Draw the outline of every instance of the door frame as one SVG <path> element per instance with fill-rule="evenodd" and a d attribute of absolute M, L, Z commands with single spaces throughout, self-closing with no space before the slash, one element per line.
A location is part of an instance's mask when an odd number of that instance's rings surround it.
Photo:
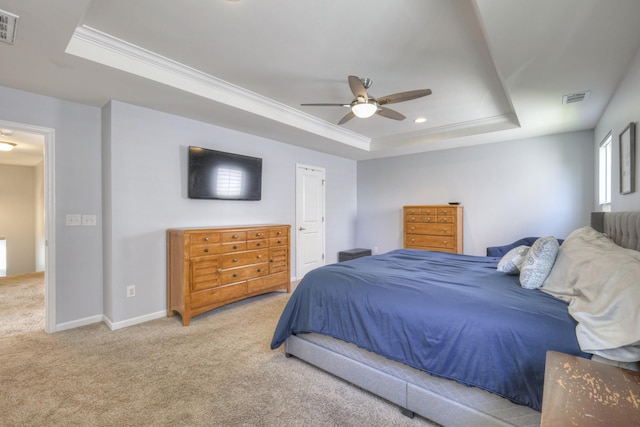
<path fill-rule="evenodd" d="M 0 120 L 0 127 L 14 130 L 42 135 L 44 139 L 44 180 L 45 240 L 45 272 L 44 277 L 45 299 L 44 307 L 45 315 L 45 333 L 52 333 L 56 331 L 56 309 L 55 254 L 55 141 L 55 129 L 8 121 Z"/>
<path fill-rule="evenodd" d="M 326 183 L 326 172 L 325 168 L 297 163 L 296 164 L 296 174 L 295 215 L 296 221 L 294 232 L 295 230 L 296 254 L 296 279 L 301 279 L 300 274 L 302 270 L 301 265 L 303 249 L 302 240 L 298 229 L 302 221 L 302 220 L 299 216 L 299 204 L 302 199 L 302 187 L 299 182 L 298 175 L 299 170 L 304 169 L 318 171 L 322 171 L 323 183 Z M 322 242 L 322 249 L 321 247 L 324 262 L 326 265 L 326 260 L 325 256 L 326 252 L 326 221 L 324 221 L 326 209 L 326 185 L 322 185 L 322 211 L 321 213 L 323 220 L 321 224 Z"/>

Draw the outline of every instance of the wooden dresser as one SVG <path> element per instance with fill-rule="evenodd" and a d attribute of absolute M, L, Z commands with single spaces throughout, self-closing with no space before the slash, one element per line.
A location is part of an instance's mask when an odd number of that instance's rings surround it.
<path fill-rule="evenodd" d="M 403 210 L 404 216 L 404 248 L 418 249 L 463 254 L 463 207 L 458 205 L 420 205 L 418 206 L 404 206 Z"/>
<path fill-rule="evenodd" d="M 191 318 L 208 310 L 250 297 L 278 290 L 290 291 L 290 225 L 260 225 L 256 226 L 171 229 L 167 230 L 167 316 L 170 317 L 177 313 L 181 315 L 183 325 L 188 326 Z"/>

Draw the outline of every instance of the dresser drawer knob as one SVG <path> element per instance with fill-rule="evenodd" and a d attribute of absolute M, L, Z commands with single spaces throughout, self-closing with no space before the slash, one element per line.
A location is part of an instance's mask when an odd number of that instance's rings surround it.
<path fill-rule="evenodd" d="M 237 276 L 237 274 L 235 273 L 231 276 L 234 278 L 238 277 Z"/>
<path fill-rule="evenodd" d="M 204 250 L 205 253 L 208 253 L 209 251 L 208 247 L 207 249 L 206 247 Z"/>
<path fill-rule="evenodd" d="M 283 232 L 279 231 L 276 233 L 278 236 L 282 234 L 282 233 Z"/>
<path fill-rule="evenodd" d="M 262 270 L 261 269 L 257 269 L 257 271 L 259 274 Z"/>
<path fill-rule="evenodd" d="M 219 272 L 217 273 L 222 273 L 223 271 L 221 268 L 217 270 Z"/>
<path fill-rule="evenodd" d="M 412 237 L 411 242 L 415 242 L 415 238 L 414 240 Z"/>
<path fill-rule="evenodd" d="M 209 241 L 209 237 L 205 237 L 204 239 L 205 241 Z"/>
<path fill-rule="evenodd" d="M 233 258 L 232 262 L 233 261 L 234 262 L 238 262 L 238 259 L 237 258 Z"/>
<path fill-rule="evenodd" d="M 239 246 L 235 245 L 233 247 L 234 251 L 236 249 L 238 249 L 238 247 Z"/>
<path fill-rule="evenodd" d="M 415 227 L 412 226 L 411 229 L 412 231 L 415 230 Z"/>
<path fill-rule="evenodd" d="M 237 239 L 239 236 L 236 234 L 232 236 L 232 238 Z"/>
<path fill-rule="evenodd" d="M 446 239 L 444 242 L 443 240 L 443 244 L 446 245 L 447 243 Z"/>
<path fill-rule="evenodd" d="M 279 240 L 278 239 L 277 244 L 281 244 L 282 242 L 283 241 Z"/>
<path fill-rule="evenodd" d="M 256 233 L 256 237 L 260 237 L 263 235 L 260 233 Z"/>
<path fill-rule="evenodd" d="M 257 243 L 256 246 L 261 246 L 261 243 Z"/>
<path fill-rule="evenodd" d="M 262 255 L 257 255 L 257 258 L 260 259 L 262 258 Z"/>

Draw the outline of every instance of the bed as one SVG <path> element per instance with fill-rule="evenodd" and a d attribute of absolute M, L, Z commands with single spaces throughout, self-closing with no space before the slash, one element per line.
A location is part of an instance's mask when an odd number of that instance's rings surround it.
<path fill-rule="evenodd" d="M 625 266 L 626 277 L 606 285 L 637 313 L 640 290 L 629 291 L 629 278 L 640 272 L 640 212 L 593 213 L 591 226 L 574 233 L 558 249 L 542 287 L 528 289 L 520 284 L 521 276 L 496 271 L 504 258 L 457 255 L 405 249 L 326 266 L 308 273 L 293 293 L 277 325 L 271 345 L 275 349 L 284 344 L 286 354 L 306 361 L 398 405 L 407 417 L 415 413 L 443 425 L 502 425 L 539 426 L 546 351 L 553 350 L 588 358 L 595 356 L 604 361 L 613 357 L 617 363 L 633 363 L 640 355 L 640 338 L 626 330 L 609 332 L 619 324 L 588 313 L 574 294 L 590 293 L 591 288 L 575 289 L 583 282 L 574 280 L 579 271 L 575 260 L 591 265 L 594 259 L 602 259 L 600 248 L 584 250 L 584 236 L 592 237 Z M 624 320 L 637 326 L 637 317 Z M 570 311 L 574 305 L 581 311 L 576 313 Z M 634 304 L 628 293 L 638 297 Z"/>

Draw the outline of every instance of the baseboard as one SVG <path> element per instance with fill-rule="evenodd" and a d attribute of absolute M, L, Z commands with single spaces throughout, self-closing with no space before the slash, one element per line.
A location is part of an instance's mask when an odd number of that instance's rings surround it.
<path fill-rule="evenodd" d="M 73 321 L 57 324 L 55 326 L 55 332 L 58 332 L 76 328 L 96 323 L 103 321 L 104 317 L 103 315 L 97 315 L 79 319 Z"/>
<path fill-rule="evenodd" d="M 131 326 L 149 321 L 154 320 L 161 318 L 166 317 L 167 313 L 166 310 L 156 312 L 118 322 L 113 322 L 105 316 L 103 320 L 106 325 L 112 330 L 116 330 Z"/>

